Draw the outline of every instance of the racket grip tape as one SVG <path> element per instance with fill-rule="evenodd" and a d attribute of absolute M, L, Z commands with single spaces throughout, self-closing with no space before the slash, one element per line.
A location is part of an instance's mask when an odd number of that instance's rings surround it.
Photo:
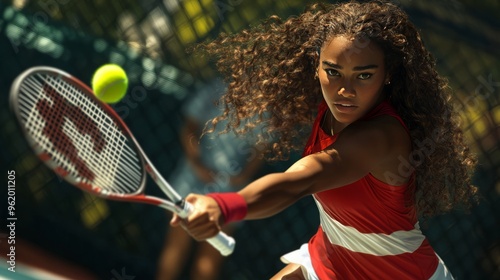
<path fill-rule="evenodd" d="M 206 241 L 219 251 L 223 256 L 227 256 L 231 254 L 234 250 L 235 244 L 235 239 L 227 235 L 223 232 L 219 232 L 216 236 L 213 237 L 206 240 Z"/>

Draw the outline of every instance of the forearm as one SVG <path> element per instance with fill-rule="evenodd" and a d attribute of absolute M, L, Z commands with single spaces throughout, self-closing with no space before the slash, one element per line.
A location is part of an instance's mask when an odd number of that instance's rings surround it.
<path fill-rule="evenodd" d="M 301 159 L 294 164 L 284 173 L 275 173 L 264 176 L 248 185 L 238 193 L 239 197 L 228 196 L 228 199 L 221 199 L 217 202 L 222 209 L 223 217 L 233 217 L 231 209 L 241 209 L 244 207 L 246 215 L 240 217 L 248 220 L 265 218 L 276 214 L 290 206 L 298 200 L 307 195 L 333 188 L 342 186 L 355 181 L 363 176 L 364 172 L 351 172 L 356 169 L 350 168 L 349 164 L 343 164 L 334 153 L 319 153 L 317 154 L 308 156 Z M 335 170 L 339 173 L 345 176 L 333 176 Z"/>
<path fill-rule="evenodd" d="M 306 195 L 310 194 L 309 192 L 312 181 L 301 178 L 292 172 L 293 173 L 275 173 L 267 175 L 253 182 L 239 192 L 240 195 L 242 195 L 246 202 L 248 207 L 248 211 L 245 219 L 259 219 L 268 217 L 278 213 L 290 206 L 298 200 Z"/>
<path fill-rule="evenodd" d="M 238 221 L 244 219 L 260 219 L 268 217 L 278 213 L 283 210 L 308 193 L 309 190 L 307 180 L 296 180 L 298 176 L 282 173 L 275 173 L 263 177 L 255 181 L 238 193 L 212 193 L 205 195 L 190 194 L 185 199 L 194 206 L 194 210 L 187 219 L 182 219 L 175 214 L 171 222 L 172 227 L 182 224 L 187 231 L 197 240 L 201 241 L 214 236 L 220 231 L 223 224 Z"/>

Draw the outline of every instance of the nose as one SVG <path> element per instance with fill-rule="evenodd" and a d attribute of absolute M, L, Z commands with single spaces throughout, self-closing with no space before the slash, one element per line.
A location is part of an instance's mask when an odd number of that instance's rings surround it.
<path fill-rule="evenodd" d="M 338 91 L 338 94 L 343 96 L 346 97 L 355 97 L 356 93 L 353 87 L 348 84 L 344 84 Z"/>

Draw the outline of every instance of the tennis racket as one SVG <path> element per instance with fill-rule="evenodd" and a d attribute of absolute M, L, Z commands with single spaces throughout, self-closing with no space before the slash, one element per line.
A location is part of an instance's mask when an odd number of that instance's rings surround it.
<path fill-rule="evenodd" d="M 158 206 L 185 218 L 193 211 L 193 206 L 184 200 L 159 173 L 151 163 L 126 125 L 111 107 L 97 99 L 91 89 L 76 78 L 56 68 L 40 66 L 31 68 L 20 74 L 13 83 L 10 92 L 10 106 L 16 117 L 23 133 L 34 152 L 47 166 L 69 183 L 92 194 L 109 199 L 149 204 Z M 225 256 L 231 254 L 235 245 L 234 239 L 219 231 L 219 234 L 207 241 Z M 169 200 L 145 195 L 146 173 L 150 175 Z"/>

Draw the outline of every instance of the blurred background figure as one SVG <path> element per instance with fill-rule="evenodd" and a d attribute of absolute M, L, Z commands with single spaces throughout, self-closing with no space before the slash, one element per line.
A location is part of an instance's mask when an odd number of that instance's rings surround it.
<path fill-rule="evenodd" d="M 258 154 L 258 149 L 255 145 L 256 141 L 251 135 L 237 136 L 234 132 L 220 133 L 225 129 L 225 125 L 218 125 L 215 130 L 204 134 L 204 130 L 211 128 L 210 120 L 219 115 L 222 109 L 216 103 L 224 91 L 224 84 L 219 80 L 215 80 L 210 84 L 201 85 L 200 90 L 189 99 L 183 109 L 184 122 L 180 135 L 180 140 L 184 149 L 184 157 L 180 159 L 176 169 L 168 180 L 182 196 L 192 193 L 222 192 L 237 191 L 253 178 L 264 166 Z M 161 280 L 174 279 L 182 279 L 183 273 L 187 268 L 190 279 L 199 280 L 218 279 L 219 272 L 224 260 L 223 256 L 207 242 L 195 242 L 181 227 L 171 228 L 167 230 L 164 247 L 160 256 L 157 279 Z M 239 225 L 230 225 L 222 228 L 226 234 L 231 235 Z"/>

